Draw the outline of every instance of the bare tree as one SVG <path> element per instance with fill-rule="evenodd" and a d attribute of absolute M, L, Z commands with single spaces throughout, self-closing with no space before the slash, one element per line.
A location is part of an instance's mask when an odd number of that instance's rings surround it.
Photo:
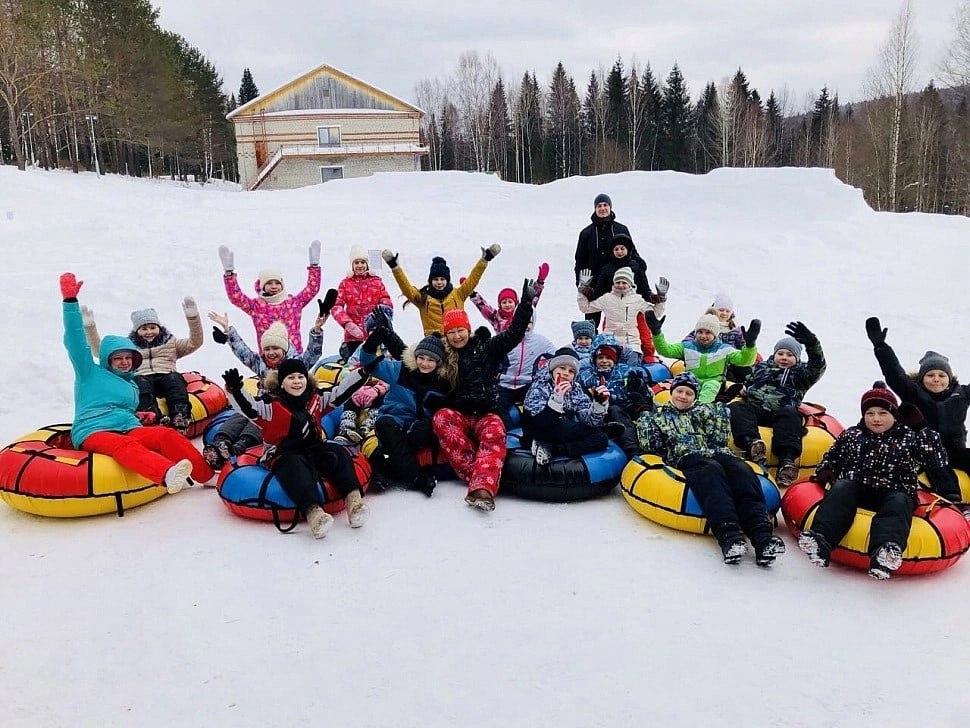
<path fill-rule="evenodd" d="M 421 122 L 421 131 L 429 146 L 429 165 L 432 170 L 441 170 L 441 158 L 442 152 L 438 130 L 434 127 L 438 122 L 437 116 L 443 108 L 446 98 L 445 85 L 438 77 L 420 80 L 415 86 L 414 92 L 417 105 L 426 112 Z"/>
<path fill-rule="evenodd" d="M 954 19 L 954 37 L 943 61 L 940 69 L 945 81 L 951 85 L 956 86 L 970 85 L 970 0 L 964 0 L 956 12 Z"/>
<path fill-rule="evenodd" d="M 475 51 L 467 51 L 460 56 L 455 77 L 455 92 L 461 117 L 470 143 L 476 169 L 480 171 L 487 171 L 488 160 L 492 157 L 490 146 L 493 140 L 491 117 L 491 93 L 499 76 L 499 67 L 494 57 L 489 51 L 482 57 Z"/>

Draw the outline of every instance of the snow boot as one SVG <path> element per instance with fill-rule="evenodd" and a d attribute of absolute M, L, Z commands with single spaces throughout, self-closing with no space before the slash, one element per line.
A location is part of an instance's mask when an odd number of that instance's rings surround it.
<path fill-rule="evenodd" d="M 194 484 L 190 476 L 192 469 L 192 463 L 187 459 L 183 459 L 172 465 L 166 472 L 164 478 L 164 484 L 169 494 L 176 494 L 185 488 L 190 487 Z"/>
<path fill-rule="evenodd" d="M 767 540 L 755 545 L 755 558 L 758 566 L 767 567 L 773 564 L 778 555 L 786 553 L 786 547 L 784 542 L 779 536 L 772 536 Z"/>
<path fill-rule="evenodd" d="M 352 528 L 360 528 L 365 524 L 369 515 L 369 508 L 363 501 L 363 494 L 358 490 L 354 490 L 346 496 L 345 501 L 347 508 L 348 519 L 349 523 Z"/>
<path fill-rule="evenodd" d="M 465 503 L 476 509 L 486 512 L 494 511 L 495 507 L 494 498 L 487 490 L 481 488 L 473 491 L 469 491 L 465 498 Z"/>
<path fill-rule="evenodd" d="M 332 515 L 328 513 L 319 505 L 312 505 L 306 511 L 304 515 L 309 527 L 311 535 L 316 539 L 324 538 L 327 532 L 333 524 L 334 520 Z"/>
<path fill-rule="evenodd" d="M 778 467 L 776 473 L 776 483 L 778 487 L 785 488 L 791 485 L 797 479 L 799 472 L 798 466 L 791 460 L 786 459 L 781 462 Z"/>
<path fill-rule="evenodd" d="M 177 413 L 171 420 L 171 426 L 182 435 L 185 435 L 191 423 L 190 419 L 185 413 Z"/>
<path fill-rule="evenodd" d="M 625 426 L 619 422 L 609 422 L 600 427 L 601 431 L 606 435 L 608 439 L 614 440 L 621 437 L 625 434 L 626 430 Z"/>
<path fill-rule="evenodd" d="M 882 546 L 871 558 L 870 562 L 869 575 L 878 580 L 885 580 L 890 578 L 891 574 L 901 566 L 902 562 L 902 549 L 898 544 L 890 542 Z"/>
<path fill-rule="evenodd" d="M 767 461 L 767 446 L 764 440 L 760 439 L 755 439 L 748 448 L 748 459 L 760 465 L 765 465 Z"/>
<path fill-rule="evenodd" d="M 345 410 L 341 416 L 339 424 L 338 435 L 354 445 L 359 444 L 363 439 L 361 434 L 357 429 L 357 417 L 358 413 L 352 410 Z"/>
<path fill-rule="evenodd" d="M 552 455 L 549 449 L 545 446 L 534 440 L 532 444 L 531 451 L 535 459 L 536 464 L 540 466 L 544 466 L 548 464 L 552 458 Z"/>
<path fill-rule="evenodd" d="M 429 498 L 432 496 L 437 484 L 434 474 L 430 472 L 423 472 L 417 476 L 417 477 L 412 484 L 411 488 L 415 490 L 419 491 Z"/>
<path fill-rule="evenodd" d="M 810 530 L 805 530 L 801 534 L 798 540 L 799 549 L 808 556 L 811 562 L 815 565 L 821 567 L 828 567 L 830 554 L 831 549 L 825 537 L 820 534 Z"/>
<path fill-rule="evenodd" d="M 224 465 L 226 461 L 221 454 L 218 448 L 212 445 L 206 445 L 202 451 L 203 460 L 214 470 L 220 470 Z"/>
<path fill-rule="evenodd" d="M 720 542 L 723 558 L 723 563 L 731 565 L 735 565 L 739 563 L 745 554 L 747 549 L 746 543 L 743 537 L 739 536 L 732 539 Z"/>

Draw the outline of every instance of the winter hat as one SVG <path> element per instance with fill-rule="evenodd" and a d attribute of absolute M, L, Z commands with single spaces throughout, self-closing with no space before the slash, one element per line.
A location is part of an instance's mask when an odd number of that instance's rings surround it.
<path fill-rule="evenodd" d="M 458 328 L 462 328 L 471 331 L 471 325 L 467 313 L 462 309 L 453 309 L 444 313 L 442 320 L 442 331 L 446 333 L 451 330 Z"/>
<path fill-rule="evenodd" d="M 715 309 L 727 309 L 734 313 L 734 304 L 732 299 L 726 293 L 718 293 L 715 297 L 712 306 Z"/>
<path fill-rule="evenodd" d="M 310 377 L 309 372 L 305 363 L 299 358 L 289 358 L 282 361 L 277 369 L 277 374 L 278 382 L 282 382 L 286 376 L 295 373 L 302 373 L 308 380 Z"/>
<path fill-rule="evenodd" d="M 630 267 L 621 267 L 613 274 L 613 284 L 620 280 L 626 280 L 632 287 L 634 284 L 634 273 Z"/>
<path fill-rule="evenodd" d="M 611 199 L 608 195 L 604 193 L 600 193 L 595 197 L 594 202 L 594 207 L 599 204 L 604 202 L 608 204 L 612 210 L 612 203 Z"/>
<path fill-rule="evenodd" d="M 568 366 L 578 373 L 579 369 L 579 361 L 577 353 L 570 347 L 561 347 L 555 352 L 554 356 L 549 359 L 546 364 L 548 371 L 552 372 L 557 366 Z"/>
<path fill-rule="evenodd" d="M 670 379 L 670 384 L 669 391 L 671 392 L 678 387 L 685 386 L 693 390 L 696 396 L 699 391 L 700 385 L 698 380 L 694 374 L 690 372 L 684 372 Z"/>
<path fill-rule="evenodd" d="M 514 289 L 508 288 L 504 288 L 499 292 L 497 301 L 500 303 L 504 300 L 508 299 L 512 299 L 517 305 L 519 301 L 518 293 Z"/>
<path fill-rule="evenodd" d="M 429 273 L 428 281 L 430 285 L 431 278 L 444 277 L 450 284 L 451 280 L 450 268 L 449 268 L 445 259 L 436 255 L 432 260 Z"/>
<path fill-rule="evenodd" d="M 580 321 L 575 321 L 571 323 L 571 328 L 574 340 L 581 336 L 588 336 L 591 338 L 595 337 L 596 329 L 592 321 L 586 320 L 582 320 Z"/>
<path fill-rule="evenodd" d="M 260 340 L 260 345 L 261 349 L 268 347 L 276 347 L 286 351 L 289 349 L 289 336 L 288 331 L 283 323 L 279 321 L 274 321 L 266 330 L 263 334 Z"/>
<path fill-rule="evenodd" d="M 368 262 L 368 271 L 370 259 L 368 252 L 361 245 L 352 245 L 350 251 L 349 262 L 352 270 L 354 261 L 359 260 L 364 260 Z"/>
<path fill-rule="evenodd" d="M 706 330 L 712 333 L 717 334 L 722 330 L 722 324 L 715 314 L 703 314 L 698 320 L 694 328 L 694 332 L 701 330 Z"/>
<path fill-rule="evenodd" d="M 276 280 L 283 284 L 283 277 L 280 269 L 268 268 L 260 271 L 258 275 L 258 288 L 260 292 L 262 292 L 267 282 L 271 280 Z"/>
<path fill-rule="evenodd" d="M 612 360 L 615 364 L 619 359 L 619 352 L 616 346 L 609 344 L 603 344 L 596 348 L 592 355 L 594 359 L 601 355 L 606 356 Z"/>
<path fill-rule="evenodd" d="M 878 406 L 890 411 L 896 418 L 899 413 L 899 403 L 895 395 L 887 386 L 885 382 L 881 381 L 876 381 L 871 389 L 864 393 L 861 398 L 861 411 L 863 416 L 869 408 Z"/>
<path fill-rule="evenodd" d="M 365 317 L 364 324 L 364 328 L 365 332 L 370 333 L 376 326 L 375 314 L 381 310 L 389 321 L 393 321 L 393 309 L 383 304 L 379 304 Z"/>
<path fill-rule="evenodd" d="M 444 360 L 445 352 L 440 337 L 432 334 L 424 338 L 415 345 L 413 352 L 415 356 L 422 355 L 433 359 L 440 364 Z"/>
<path fill-rule="evenodd" d="M 785 349 L 793 353 L 796 359 L 800 359 L 803 349 L 802 344 L 790 336 L 784 336 L 775 343 L 773 350 L 773 354 L 776 353 L 780 349 Z"/>
<path fill-rule="evenodd" d="M 160 320 L 154 308 L 147 308 L 146 309 L 136 310 L 131 313 L 132 329 L 137 329 L 141 326 L 148 324 L 154 324 L 160 327 Z"/>
<path fill-rule="evenodd" d="M 945 372 L 952 380 L 954 376 L 947 357 L 929 349 L 919 361 L 918 379 L 921 381 L 928 371 L 939 370 Z"/>

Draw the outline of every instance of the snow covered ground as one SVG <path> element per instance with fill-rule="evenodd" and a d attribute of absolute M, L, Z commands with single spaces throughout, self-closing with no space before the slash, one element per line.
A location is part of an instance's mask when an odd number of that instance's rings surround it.
<path fill-rule="evenodd" d="M 167 498 L 117 517 L 53 522 L 0 507 L 0 581 L 5 599 L 0 632 L 0 713 L 4 726 L 115 725 L 280 725 L 303 721 L 359 726 L 876 725 L 963 725 L 970 702 L 964 672 L 970 653 L 965 607 L 970 568 L 965 562 L 940 575 L 879 584 L 846 568 L 814 569 L 793 546 L 772 570 L 723 567 L 713 542 L 653 525 L 628 508 L 621 496 L 566 506 L 501 499 L 491 517 L 467 509 L 459 485 L 443 482 L 431 500 L 410 492 L 371 498 L 372 521 L 353 533 L 342 518 L 323 542 L 231 517 L 211 490 Z M 401 250 L 401 262 L 415 281 L 424 280 L 431 255 L 445 254 L 457 281 L 491 241 L 505 246 L 479 288 L 490 298 L 548 261 L 553 269 L 539 309 L 539 330 L 565 344 L 576 312 L 571 268 L 577 232 L 588 220 L 595 194 L 606 190 L 649 265 L 648 277 L 671 279 L 666 330 L 685 333 L 719 289 L 731 293 L 743 319 L 762 318 L 761 348 L 767 350 L 792 318 L 816 330 L 828 355 L 828 374 L 809 394 L 848 425 L 858 419 L 858 395 L 879 376 L 862 321 L 879 314 L 903 361 L 914 363 L 927 347 L 949 354 L 955 370 L 970 378 L 970 329 L 962 323 L 970 258 L 970 219 L 877 213 L 826 170 L 722 170 L 700 177 L 669 173 L 630 173 L 530 187 L 465 173 L 390 174 L 283 192 L 237 193 L 0 167 L 0 337 L 7 345 L 0 367 L 0 442 L 71 415 L 72 378 L 62 347 L 57 274 L 72 269 L 85 283 L 81 300 L 94 308 L 101 332 L 125 333 L 130 310 L 152 305 L 176 332 L 183 331 L 180 298 L 194 294 L 202 310 L 223 310 L 250 337 L 253 327 L 225 301 L 216 246 L 230 244 L 245 287 L 264 266 L 282 267 L 290 291 L 303 286 L 308 242 L 323 240 L 324 289 L 345 275 L 350 244 Z M 210 341 L 185 363 L 216 378 L 234 359 Z M 398 308 L 395 324 L 407 340 L 420 334 L 416 312 Z M 324 349 L 336 350 L 340 332 L 330 323 Z"/>

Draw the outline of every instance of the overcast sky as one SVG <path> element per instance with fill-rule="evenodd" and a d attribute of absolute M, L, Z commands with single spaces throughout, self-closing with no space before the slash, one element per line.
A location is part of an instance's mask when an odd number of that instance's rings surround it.
<path fill-rule="evenodd" d="M 518 3 L 435 0 L 424 2 L 285 0 L 153 0 L 161 12 L 160 25 L 184 36 L 213 61 L 223 76 L 227 92 L 237 90 L 243 68 L 249 66 L 262 93 L 325 61 L 411 102 L 416 80 L 450 74 L 463 50 L 492 51 L 505 77 L 517 83 L 525 70 L 535 70 L 542 84 L 547 82 L 556 63 L 561 60 L 583 94 L 591 69 L 611 65 L 619 53 L 627 67 L 634 56 L 641 67 L 647 60 L 662 80 L 675 61 L 681 66 L 695 100 L 707 80 L 720 80 L 740 66 L 764 98 L 787 87 L 792 110 L 800 110 L 808 96 L 828 84 L 845 102 L 859 99 L 866 70 L 873 62 L 901 3 L 896 0 L 616 0 L 604 3 L 527 0 Z M 961 0 L 912 0 L 920 46 L 918 87 L 937 75 L 935 68 L 952 37 L 952 17 Z"/>

